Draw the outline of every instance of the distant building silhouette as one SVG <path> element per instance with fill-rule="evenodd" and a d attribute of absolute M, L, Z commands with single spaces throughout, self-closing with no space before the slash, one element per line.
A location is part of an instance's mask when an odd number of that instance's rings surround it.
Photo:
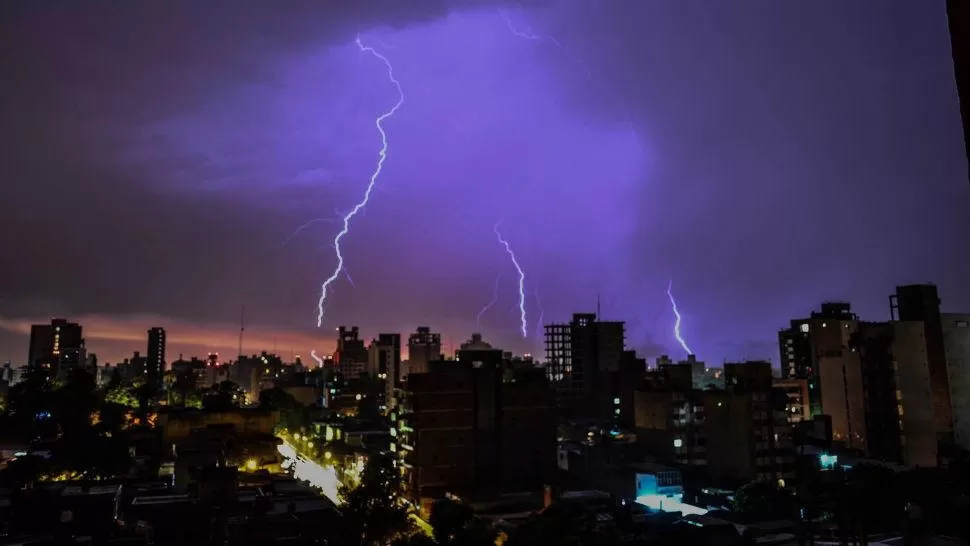
<path fill-rule="evenodd" d="M 359 338 L 359 328 L 355 326 L 350 328 L 340 326 L 338 330 L 337 347 L 334 356 L 336 367 L 345 379 L 357 379 L 364 370 L 368 362 L 368 352 L 365 347 L 364 341 Z"/>
<path fill-rule="evenodd" d="M 408 353 L 409 373 L 422 373 L 427 371 L 430 362 L 438 361 L 442 359 L 441 347 L 441 335 L 438 333 L 432 333 L 429 327 L 422 326 L 417 328 L 416 332 L 411 334 L 408 341 Z"/>
<path fill-rule="evenodd" d="M 80 324 L 70 322 L 64 319 L 53 319 L 50 324 L 31 325 L 30 344 L 28 358 L 28 366 L 31 370 L 43 372 L 50 378 L 63 377 L 70 369 L 84 367 L 86 360 L 85 345 Z"/>
<path fill-rule="evenodd" d="M 165 359 L 166 353 L 166 333 L 164 329 L 160 327 L 154 327 L 148 330 L 148 344 L 146 356 L 146 379 L 152 385 L 157 387 L 161 386 L 164 369 L 166 363 Z"/>
<path fill-rule="evenodd" d="M 595 314 L 575 314 L 568 324 L 545 324 L 545 345 L 546 375 L 557 394 L 560 404 L 577 417 L 593 416 L 597 412 L 601 396 L 597 392 L 601 373 L 619 371 L 624 352 L 624 323 L 598 321 Z"/>
<path fill-rule="evenodd" d="M 382 333 L 372 341 L 368 349 L 368 365 L 367 369 L 369 376 L 385 380 L 385 387 L 383 398 L 378 405 L 386 407 L 393 401 L 395 389 L 400 389 L 402 384 L 401 335 L 394 333 Z"/>

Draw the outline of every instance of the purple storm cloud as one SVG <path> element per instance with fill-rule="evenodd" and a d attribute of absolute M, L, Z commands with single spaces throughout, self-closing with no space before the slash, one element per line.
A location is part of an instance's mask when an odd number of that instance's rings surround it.
<path fill-rule="evenodd" d="M 171 351 L 201 352 L 203 332 L 216 350 L 235 352 L 233 328 L 241 303 L 247 309 L 247 352 L 270 348 L 259 344 L 279 337 L 301 354 L 333 349 L 332 325 L 358 325 L 367 336 L 429 324 L 454 346 L 479 328 L 476 314 L 494 293 L 495 273 L 509 264 L 492 231 L 497 210 L 531 286 L 542 288 L 543 302 L 523 301 L 532 317 L 565 322 L 573 312 L 595 311 L 600 293 L 608 320 L 628 320 L 628 344 L 649 357 L 679 349 L 664 283 L 677 278 L 679 303 L 691 312 L 683 333 L 701 360 L 777 357 L 776 331 L 825 299 L 849 299 L 863 316 L 882 320 L 888 313 L 886 297 L 896 283 L 935 281 L 949 306 L 970 308 L 966 169 L 943 6 L 758 1 L 632 2 L 353 1 L 273 3 L 248 1 L 110 3 L 95 0 L 81 3 L 10 2 L 0 28 L 0 88 L 0 146 L 4 152 L 0 224 L 0 360 L 25 358 L 24 321 L 93 316 L 106 332 L 91 349 L 112 362 L 139 348 L 116 332 L 127 320 L 138 338 L 145 314 L 170 328 Z M 380 177 L 338 248 L 348 269 L 342 269 L 332 244 L 368 189 L 381 145 L 374 121 L 398 98 L 383 65 L 356 45 L 356 35 L 389 60 L 408 100 L 387 122 L 389 147 Z M 522 353 L 542 345 L 534 330 L 524 340 L 520 316 L 494 312 L 481 329 L 494 346 Z M 330 276 L 324 328 L 316 330 L 321 283 Z M 355 290 L 340 276 L 352 270 Z"/>

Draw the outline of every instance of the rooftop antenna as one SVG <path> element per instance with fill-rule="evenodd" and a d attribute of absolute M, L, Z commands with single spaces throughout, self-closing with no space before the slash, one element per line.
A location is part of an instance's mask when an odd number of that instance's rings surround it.
<path fill-rule="evenodd" d="M 245 318 L 245 305 L 243 304 L 241 308 L 240 323 L 240 328 L 238 346 L 238 351 L 239 359 L 241 360 L 243 356 L 243 341 Z"/>

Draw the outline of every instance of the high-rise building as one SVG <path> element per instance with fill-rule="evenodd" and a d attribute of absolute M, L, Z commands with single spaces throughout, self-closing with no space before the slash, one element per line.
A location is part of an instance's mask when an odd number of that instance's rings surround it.
<path fill-rule="evenodd" d="M 917 321 L 894 321 L 896 322 L 860 323 L 858 331 L 850 342 L 851 350 L 858 355 L 865 388 L 863 394 L 865 417 L 864 435 L 867 454 L 874 458 L 917 466 L 931 467 L 937 464 L 937 436 L 934 424 L 934 409 L 926 343 L 924 337 L 924 323 Z"/>
<path fill-rule="evenodd" d="M 945 313 L 941 316 L 950 392 L 950 397 L 954 430 L 954 439 L 957 444 L 965 449 L 970 449 L 970 314 L 953 314 Z"/>
<path fill-rule="evenodd" d="M 148 339 L 148 344 L 146 356 L 146 379 L 152 385 L 157 386 L 161 386 L 162 379 L 164 372 L 166 362 L 165 358 L 166 354 L 166 333 L 164 329 L 160 327 L 153 327 L 147 331 Z"/>
<path fill-rule="evenodd" d="M 369 356 L 363 340 L 359 339 L 359 328 L 355 326 L 351 328 L 340 326 L 338 330 L 337 347 L 334 356 L 334 360 L 338 370 L 345 379 L 355 379 L 361 375 L 369 361 Z"/>
<path fill-rule="evenodd" d="M 726 363 L 724 369 L 726 390 L 702 390 L 694 388 L 690 366 L 680 364 L 666 365 L 652 372 L 644 387 L 635 392 L 635 423 L 637 440 L 654 456 L 666 461 L 701 470 L 716 480 L 738 481 L 790 479 L 794 471 L 794 455 L 792 443 L 792 426 L 786 413 L 788 398 L 782 390 L 774 388 L 770 364 L 766 362 Z"/>
<path fill-rule="evenodd" d="M 83 367 L 86 361 L 85 345 L 80 324 L 69 322 L 64 319 L 53 319 L 50 324 L 31 325 L 30 344 L 28 358 L 28 367 L 33 370 L 42 372 L 50 378 L 64 376 L 70 369 Z"/>
<path fill-rule="evenodd" d="M 461 495 L 479 492 L 517 492 L 538 490 L 555 473 L 556 409 L 552 393 L 541 370 L 514 370 L 488 365 L 476 367 L 469 361 L 432 361 L 428 372 L 409 374 L 401 393 L 400 404 L 389 414 L 393 428 L 391 449 L 402 457 L 406 495 L 423 509 L 429 508 L 432 501 L 448 493 Z"/>
<path fill-rule="evenodd" d="M 562 405 L 571 407 L 579 414 L 588 414 L 598 407 L 597 388 L 604 372 L 615 372 L 619 370 L 624 351 L 624 323 L 599 321 L 595 314 L 575 314 L 568 324 L 545 324 L 546 374 Z"/>
<path fill-rule="evenodd" d="M 417 328 L 416 332 L 410 335 L 408 341 L 408 357 L 410 373 L 422 373 L 427 371 L 430 363 L 442 359 L 441 346 L 441 335 L 438 333 L 432 333 L 429 327 L 422 326 Z"/>
<path fill-rule="evenodd" d="M 378 405 L 386 407 L 393 404 L 395 389 L 400 389 L 402 382 L 401 353 L 401 334 L 382 333 L 372 341 L 368 349 L 368 364 L 367 371 L 370 376 L 385 381 L 383 399 L 378 401 Z"/>
<path fill-rule="evenodd" d="M 965 144 L 967 151 L 968 162 L 970 162 L 970 3 L 965 0 L 947 0 L 947 10 L 948 16 L 955 76 L 958 91 L 964 131 Z"/>
<path fill-rule="evenodd" d="M 851 448 L 865 450 L 865 416 L 862 373 L 858 354 L 850 349 L 850 341 L 858 329 L 859 322 L 849 303 L 830 302 L 822 304 L 820 311 L 813 311 L 809 318 L 792 320 L 788 329 L 779 332 L 782 377 L 786 379 L 805 379 L 808 383 L 808 420 L 823 414 L 831 416 L 833 438 L 844 443 Z"/>
<path fill-rule="evenodd" d="M 890 296 L 890 308 L 893 320 L 904 321 L 918 321 L 923 323 L 927 362 L 929 368 L 930 382 L 933 399 L 933 407 L 935 427 L 938 438 L 946 444 L 953 441 L 953 424 L 946 356 L 943 337 L 942 319 L 940 311 L 941 302 L 935 285 L 929 284 L 912 285 L 898 286 L 895 294 Z"/>

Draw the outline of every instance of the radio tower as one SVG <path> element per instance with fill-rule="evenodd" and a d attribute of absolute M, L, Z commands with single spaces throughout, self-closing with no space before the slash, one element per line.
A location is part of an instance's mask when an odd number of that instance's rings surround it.
<path fill-rule="evenodd" d="M 240 325 L 239 337 L 238 346 L 238 360 L 242 361 L 241 360 L 243 356 L 243 340 L 244 330 L 245 312 L 245 308 L 244 303 L 241 308 Z"/>

